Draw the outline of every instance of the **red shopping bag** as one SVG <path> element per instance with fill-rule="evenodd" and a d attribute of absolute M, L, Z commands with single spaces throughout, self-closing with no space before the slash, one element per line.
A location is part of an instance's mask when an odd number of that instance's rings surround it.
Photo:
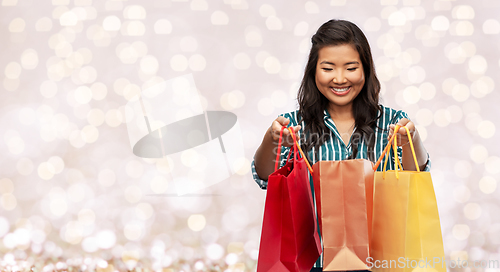
<path fill-rule="evenodd" d="M 308 169 L 312 170 L 294 136 L 293 129 L 288 128 L 294 138 L 293 155 L 292 161 L 288 156 L 287 163 L 281 168 L 277 170 L 282 142 L 283 127 L 281 131 L 275 168 L 275 172 L 269 176 L 263 221 L 257 268 L 257 272 L 271 271 L 276 272 L 309 272 L 322 251 L 318 233 L 313 201 L 309 178 Z"/>

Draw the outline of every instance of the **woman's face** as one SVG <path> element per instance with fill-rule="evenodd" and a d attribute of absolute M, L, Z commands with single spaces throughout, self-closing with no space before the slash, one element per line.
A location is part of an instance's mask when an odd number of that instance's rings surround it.
<path fill-rule="evenodd" d="M 345 44 L 344 45 L 326 46 L 319 50 L 318 59 L 315 76 L 316 85 L 319 90 L 329 101 L 329 109 L 339 109 L 342 107 L 351 107 L 354 100 L 363 88 L 365 81 L 363 66 L 357 51 L 351 44 Z"/>

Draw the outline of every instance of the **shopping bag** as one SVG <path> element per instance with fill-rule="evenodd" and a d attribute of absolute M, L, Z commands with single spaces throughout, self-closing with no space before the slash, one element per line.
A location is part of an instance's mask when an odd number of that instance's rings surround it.
<path fill-rule="evenodd" d="M 319 161 L 313 165 L 313 176 L 317 210 L 323 245 L 323 271 L 368 270 L 367 259 L 369 255 L 369 246 L 371 234 L 371 219 L 374 169 L 372 169 L 373 163 L 363 159 L 335 161 Z"/>
<path fill-rule="evenodd" d="M 317 230 L 316 215 L 314 209 L 312 194 L 309 179 L 308 169 L 312 170 L 294 136 L 293 129 L 289 128 L 294 140 L 292 161 L 288 156 L 287 163 L 282 168 L 278 169 L 284 126 L 281 131 L 275 167 L 275 172 L 270 175 L 268 179 L 267 191 L 257 267 L 257 272 L 271 271 L 276 272 L 309 272 L 321 253 L 321 247 L 319 235 Z"/>
<path fill-rule="evenodd" d="M 420 171 L 409 131 L 405 126 L 417 171 L 403 171 L 397 153 L 397 140 L 394 136 L 389 142 L 384 152 L 374 167 L 375 170 L 385 154 L 386 156 L 383 172 L 376 172 L 374 183 L 373 224 L 371 246 L 371 259 L 370 263 L 374 271 L 411 271 L 416 268 L 420 271 L 437 271 L 446 272 L 446 266 L 444 262 L 444 249 L 437 204 L 430 173 Z M 386 171 L 387 162 L 391 144 L 393 145 L 395 164 L 395 170 Z M 399 131 L 399 126 L 396 126 L 395 131 Z"/>

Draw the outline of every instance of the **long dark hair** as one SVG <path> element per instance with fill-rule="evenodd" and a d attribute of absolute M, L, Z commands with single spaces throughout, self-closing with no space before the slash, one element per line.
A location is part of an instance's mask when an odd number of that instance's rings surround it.
<path fill-rule="evenodd" d="M 307 154 L 313 147 L 318 157 L 318 151 L 320 146 L 330 138 L 330 132 L 324 122 L 323 116 L 329 102 L 327 98 L 321 94 L 316 85 L 315 76 L 317 66 L 319 50 L 326 46 L 332 46 L 348 44 L 353 46 L 359 54 L 364 71 L 365 79 L 365 83 L 361 91 L 353 102 L 353 113 L 356 127 L 356 132 L 352 135 L 351 142 L 353 150 L 350 158 L 356 158 L 358 151 L 358 146 L 362 139 L 366 140 L 368 148 L 368 158 L 374 162 L 374 153 L 373 151 L 375 143 L 374 130 L 376 122 L 379 117 L 380 108 L 379 104 L 380 83 L 376 76 L 374 65 L 369 44 L 364 34 L 356 25 L 351 22 L 343 20 L 330 20 L 322 25 L 311 38 L 312 44 L 308 60 L 298 94 L 299 113 L 302 119 L 305 123 L 304 133 L 308 140 L 301 143 Z"/>

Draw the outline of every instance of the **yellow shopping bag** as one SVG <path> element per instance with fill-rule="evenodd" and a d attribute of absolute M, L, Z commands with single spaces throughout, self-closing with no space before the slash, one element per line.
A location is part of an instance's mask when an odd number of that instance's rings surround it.
<path fill-rule="evenodd" d="M 408 135 L 417 171 L 403 171 L 397 155 L 397 140 L 393 135 L 384 152 L 374 167 L 375 170 L 385 154 L 384 172 L 375 172 L 374 185 L 372 236 L 370 244 L 370 259 L 369 263 L 373 271 L 414 271 L 433 271 L 446 272 L 443 243 L 437 204 L 430 173 L 420 171 L 418 165 L 413 145 L 409 131 L 405 126 Z M 386 171 L 387 162 L 391 144 L 393 144 L 396 163 L 395 170 Z M 394 130 L 398 131 L 399 125 Z"/>

